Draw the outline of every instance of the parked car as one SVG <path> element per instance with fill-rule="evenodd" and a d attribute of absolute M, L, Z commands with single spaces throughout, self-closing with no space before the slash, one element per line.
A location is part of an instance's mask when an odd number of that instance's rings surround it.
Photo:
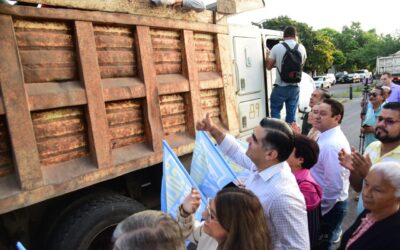
<path fill-rule="evenodd" d="M 341 71 L 343 72 L 338 72 L 335 74 L 336 80 L 336 82 L 344 83 L 344 81 L 345 83 L 344 78 L 348 73 L 347 71 Z"/>
<path fill-rule="evenodd" d="M 366 78 L 369 78 L 367 79 L 371 78 L 372 75 L 373 74 L 366 69 L 363 69 L 361 70 L 357 70 L 355 73 L 359 74 L 360 78 L 360 80 L 362 80 Z"/>
<path fill-rule="evenodd" d="M 356 73 L 351 73 L 346 75 L 345 74 L 344 79 L 343 77 L 345 83 L 353 83 L 360 82 L 360 76 Z"/>
<path fill-rule="evenodd" d="M 327 73 L 326 76 L 329 82 L 330 80 L 331 84 L 331 85 L 335 85 L 336 83 L 336 78 L 334 74 L 332 73 Z"/>
<path fill-rule="evenodd" d="M 330 88 L 332 86 L 331 81 L 330 82 L 326 76 L 314 76 L 313 78 L 315 85 L 316 88 Z"/>

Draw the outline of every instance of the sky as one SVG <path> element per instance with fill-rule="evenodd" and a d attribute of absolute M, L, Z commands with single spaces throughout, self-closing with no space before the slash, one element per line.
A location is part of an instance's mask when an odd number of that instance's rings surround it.
<path fill-rule="evenodd" d="M 361 28 L 365 31 L 375 28 L 378 34 L 400 34 L 400 18 L 398 15 L 400 12 L 400 0 L 308 0 L 265 0 L 266 8 L 242 13 L 232 19 L 234 23 L 251 22 L 249 21 L 258 22 L 264 19 L 269 19 L 283 15 L 285 15 L 296 21 L 305 23 L 310 26 L 315 30 L 327 27 L 334 29 L 340 32 L 344 26 L 350 26 L 352 21 L 356 21 L 361 23 Z M 203 0 L 207 4 L 214 2 L 216 0 Z"/>

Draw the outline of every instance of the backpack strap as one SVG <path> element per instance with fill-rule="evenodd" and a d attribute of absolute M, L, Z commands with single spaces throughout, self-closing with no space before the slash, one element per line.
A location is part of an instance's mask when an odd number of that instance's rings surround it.
<path fill-rule="evenodd" d="M 287 51 L 291 51 L 292 50 L 286 42 L 282 42 L 281 44 L 285 47 Z M 298 50 L 299 45 L 297 42 L 293 50 Z M 277 66 L 276 69 L 278 72 L 281 77 L 281 73 L 279 69 L 278 68 Z M 300 54 L 300 51 L 299 52 Z"/>
<path fill-rule="evenodd" d="M 287 49 L 285 50 L 289 50 L 290 52 L 291 49 L 286 42 L 282 42 L 282 45 Z"/>
<path fill-rule="evenodd" d="M 292 50 L 298 50 L 299 45 L 297 42 L 294 48 L 292 49 L 290 48 L 286 42 L 282 42 L 282 44 L 286 49 L 287 50 L 291 51 Z"/>

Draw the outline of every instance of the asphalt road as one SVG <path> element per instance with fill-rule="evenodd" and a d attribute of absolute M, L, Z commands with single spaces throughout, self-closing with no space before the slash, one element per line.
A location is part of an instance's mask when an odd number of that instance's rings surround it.
<path fill-rule="evenodd" d="M 351 146 L 353 146 L 358 150 L 359 145 L 360 123 L 361 123 L 359 114 L 361 110 L 360 103 L 361 99 L 359 98 L 344 102 L 344 118 L 341 127 L 349 142 Z M 347 228 L 351 226 L 355 220 L 357 216 L 356 211 L 357 201 L 354 199 L 357 195 L 350 186 L 349 195 L 349 205 L 348 210 L 343 222 L 342 227 L 343 232 L 347 230 Z M 336 245 L 339 246 L 339 244 Z"/>
<path fill-rule="evenodd" d="M 352 83 L 354 84 L 346 83 L 337 83 L 329 89 L 329 92 L 334 96 L 341 93 L 349 93 L 349 89 L 350 85 L 352 85 L 354 89 L 356 86 L 360 86 L 363 84 L 361 83 Z"/>

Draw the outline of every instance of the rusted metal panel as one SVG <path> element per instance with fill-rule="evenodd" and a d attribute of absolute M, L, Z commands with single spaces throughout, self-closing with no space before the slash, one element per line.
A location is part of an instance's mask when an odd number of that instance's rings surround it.
<path fill-rule="evenodd" d="M 235 14 L 240 13 L 246 11 L 262 8 L 266 5 L 264 0 L 220 0 L 218 1 L 217 2 L 217 11 L 220 13 L 231 14 Z"/>
<path fill-rule="evenodd" d="M 99 12 L 92 12 L 69 9 L 64 9 L 60 12 L 58 9 L 46 8 L 35 9 L 31 7 L 12 6 L 2 5 L 0 7 L 0 14 L 12 15 L 16 17 L 31 18 L 43 18 L 49 20 L 75 20 L 88 21 L 98 23 L 109 23 L 127 25 L 138 25 L 169 29 L 182 29 L 193 30 L 202 32 L 219 33 L 228 34 L 228 29 L 226 25 L 218 25 L 206 23 L 202 23 L 185 20 L 174 20 L 163 18 L 159 14 L 155 17 L 120 14 Z M 209 14 L 213 14 L 210 11 Z"/>
<path fill-rule="evenodd" d="M 214 35 L 210 34 L 202 33 L 194 33 L 194 37 L 195 45 L 196 56 L 195 56 L 198 69 L 199 72 L 216 72 L 217 70 L 216 60 L 214 39 Z"/>
<path fill-rule="evenodd" d="M 210 96 L 207 98 L 201 99 L 201 106 L 204 108 L 215 107 L 219 107 L 220 105 L 219 95 L 215 96 Z"/>
<path fill-rule="evenodd" d="M 108 78 L 102 80 L 103 90 L 105 101 L 126 100 L 126 99 L 141 98 L 145 97 L 145 88 L 143 82 L 137 78 Z"/>
<path fill-rule="evenodd" d="M 223 67 L 231 67 L 222 63 L 224 57 L 229 60 L 224 42 L 218 44 L 216 33 L 228 34 L 226 25 L 203 24 L 146 16 L 45 8 L 0 6 L 0 16 L 5 13 L 11 14 L 5 26 L 0 21 L 0 55 L 9 60 L 0 63 L 0 68 L 6 72 L 7 85 L 4 89 L 11 88 L 15 92 L 5 92 L 4 109 L 0 105 L 0 114 L 11 114 L 10 138 L 17 142 L 12 151 L 17 153 L 14 170 L 15 176 L 21 180 L 23 190 L 19 191 L 12 174 L 0 179 L 0 192 L 0 213 L 6 212 L 92 185 L 151 165 L 162 161 L 162 139 L 166 139 L 179 155 L 192 152 L 194 143 L 194 124 L 202 112 L 209 112 L 216 123 L 220 124 L 225 110 L 226 93 L 223 89 L 231 84 Z M 112 167 L 95 169 L 96 165 L 90 159 L 90 146 L 94 145 L 93 138 L 99 138 L 108 142 L 112 152 Z M 105 129 L 93 128 L 98 123 L 89 121 L 98 110 L 105 113 L 100 119 L 105 121 Z M 13 25 L 17 31 L 14 49 L 8 46 Z M 31 123 L 32 137 L 29 140 L 29 123 L 32 119 L 17 119 L 28 115 L 34 119 L 34 127 Z M 0 177 L 2 168 L 4 144 L 0 143 Z M 19 54 L 25 68 L 17 63 Z M 106 136 L 94 136 L 101 130 Z M 27 157 L 20 155 L 32 149 Z M 24 82 L 24 73 L 28 76 L 28 82 Z M 16 104 L 23 105 L 21 109 L 15 108 Z M 70 81 L 67 75 L 76 75 Z M 28 97 L 29 103 L 23 100 L 23 96 Z M 72 26 L 76 22 L 77 33 Z M 75 42 L 80 44 L 77 50 Z M 17 92 L 14 85 L 19 87 Z"/>
<path fill-rule="evenodd" d="M 71 135 L 59 137 L 55 136 L 54 138 L 48 138 L 44 140 L 38 140 L 38 146 L 41 158 L 43 159 L 62 154 L 63 153 L 67 153 L 87 147 L 86 134 L 77 132 L 79 133 Z M 70 157 L 68 160 L 74 159 L 76 157 Z M 62 141 L 62 143 L 59 142 Z"/>
<path fill-rule="evenodd" d="M 9 138 L 9 135 L 6 123 L 5 116 L 1 114 L 0 119 L 0 177 L 13 173 L 12 158 L 11 146 Z"/>
<path fill-rule="evenodd" d="M 192 31 L 184 30 L 182 39 L 183 43 L 183 54 L 184 52 L 183 61 L 183 71 L 189 80 L 190 88 L 190 92 L 186 93 L 185 95 L 187 106 L 187 123 L 188 133 L 193 136 L 195 136 L 196 130 L 195 132 L 196 122 L 202 118 L 201 109 L 199 102 L 200 89 L 199 82 L 199 76 L 195 58 L 196 52 L 195 54 L 194 35 Z"/>
<path fill-rule="evenodd" d="M 146 93 L 146 102 L 144 106 L 144 117 L 146 140 L 148 144 L 152 147 L 153 151 L 158 152 L 162 152 L 162 124 L 161 119 L 158 86 L 156 76 L 156 71 L 153 58 L 154 51 L 153 51 L 150 28 L 143 26 L 136 26 L 137 50 L 141 60 L 139 65 L 140 71 L 140 75 L 144 82 Z"/>
<path fill-rule="evenodd" d="M 184 94 L 175 94 L 173 95 L 164 95 L 160 96 L 160 108 L 162 119 L 162 123 L 165 135 L 168 135 L 180 132 L 187 132 L 187 125 L 186 106 Z"/>
<path fill-rule="evenodd" d="M 29 102 L 30 110 L 33 111 L 41 110 L 52 109 L 69 106 L 76 106 L 83 105 L 87 104 L 87 100 L 85 91 L 80 82 L 76 81 L 66 82 L 49 82 L 45 83 L 25 84 L 25 87 L 29 98 Z"/>
<path fill-rule="evenodd" d="M 171 94 L 176 93 L 189 92 L 190 90 L 189 82 L 187 78 L 187 77 L 184 76 L 180 74 L 165 74 L 163 75 L 159 75 L 157 76 L 157 80 L 159 92 L 160 95 Z"/>
<path fill-rule="evenodd" d="M 76 68 L 76 53 L 74 49 L 73 41 L 70 27 L 65 23 L 59 22 L 51 22 L 31 21 L 16 19 L 14 23 L 18 47 L 24 74 L 25 83 L 32 83 L 56 81 L 78 80 L 78 76 Z"/>
<path fill-rule="evenodd" d="M 16 42 L 12 19 L 10 16 L 0 15 L 0 53 L 1 57 L 0 64 L 0 77 L 1 91 L 5 108 L 10 138 L 13 148 L 13 157 L 15 166 L 18 174 L 17 175 L 21 189 L 28 190 L 35 188 L 43 184 L 42 173 L 39 160 L 38 150 L 36 144 L 29 108 L 27 97 L 24 86 L 23 70 L 19 59 L 17 41 Z"/>
<path fill-rule="evenodd" d="M 219 73 L 215 72 L 201 72 L 200 74 L 199 72 L 200 89 L 213 89 L 217 88 L 219 89 L 224 87 L 222 80 L 222 76 Z"/>
<path fill-rule="evenodd" d="M 74 159 L 85 156 L 89 154 L 86 133 L 87 135 L 87 126 L 85 120 L 84 113 L 82 108 L 66 108 L 32 113 L 32 120 L 39 151 L 40 158 L 40 162 L 44 165 L 54 164 Z"/>
<path fill-rule="evenodd" d="M 229 41 L 229 35 L 217 34 L 216 37 L 216 49 L 218 72 L 221 73 L 224 86 L 219 93 L 221 101 L 221 120 L 222 122 L 232 134 L 237 135 L 239 132 L 239 124 L 237 112 L 236 96 L 234 88 L 233 74 L 231 66 L 230 48 Z"/>
<path fill-rule="evenodd" d="M 22 48 L 35 48 L 42 47 L 65 48 L 69 48 L 73 49 L 73 43 L 72 36 L 67 29 L 65 31 L 61 30 L 53 31 L 53 33 L 47 32 L 37 32 L 41 30 L 38 30 L 25 28 L 18 26 L 16 22 L 15 26 L 16 32 L 16 37 L 18 45 Z"/>
<path fill-rule="evenodd" d="M 100 68 L 101 78 L 133 77 L 137 76 L 137 60 L 135 52 L 135 41 L 133 29 L 132 27 L 109 26 L 99 25 L 94 25 L 93 29 L 94 29 L 95 38 L 98 60 Z"/>
<path fill-rule="evenodd" d="M 117 12 L 128 13 L 139 15 L 143 15 L 175 19 L 179 20 L 203 22 L 206 23 L 212 23 L 213 19 L 213 12 L 205 10 L 201 12 L 197 12 L 193 10 L 189 11 L 182 11 L 178 8 L 164 7 L 163 6 L 157 7 L 148 0 L 106 0 L 108 1 L 100 0 L 83 1 L 71 0 L 24 0 L 20 2 L 39 3 L 54 6 L 63 6 L 72 8 Z"/>
<path fill-rule="evenodd" d="M 132 144 L 143 143 L 145 140 L 144 124 L 143 115 L 143 100 L 127 100 L 129 101 L 110 102 L 106 104 L 106 109 L 108 122 L 110 129 L 112 148 L 118 148 Z"/>
<path fill-rule="evenodd" d="M 151 33 L 150 31 L 153 47 L 153 58 L 155 65 L 157 74 L 167 74 L 182 73 L 182 53 L 180 33 L 177 31 L 151 29 Z"/>
<path fill-rule="evenodd" d="M 88 22 L 76 21 L 75 24 L 76 39 L 79 56 L 80 75 L 85 87 L 88 104 L 87 103 L 88 119 L 89 144 L 92 158 L 97 165 L 98 168 L 112 167 L 110 137 L 108 127 L 105 107 L 105 103 L 101 81 L 100 71 L 98 61 L 96 56 L 97 54 L 94 33 L 92 23 Z"/>
<path fill-rule="evenodd" d="M 218 120 L 220 120 L 221 112 L 221 108 L 219 102 L 219 89 L 213 89 L 209 90 L 201 90 L 200 93 L 201 106 L 203 113 L 204 114 L 209 113 L 210 116 Z"/>

